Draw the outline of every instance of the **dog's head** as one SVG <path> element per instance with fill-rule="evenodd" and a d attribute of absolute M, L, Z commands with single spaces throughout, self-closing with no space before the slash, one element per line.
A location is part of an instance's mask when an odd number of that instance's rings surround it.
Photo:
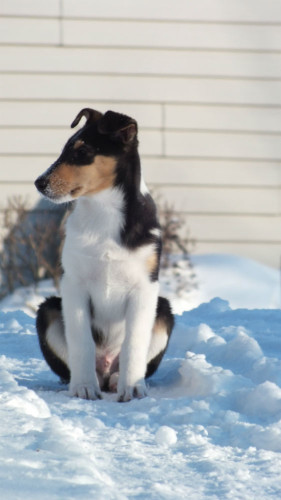
<path fill-rule="evenodd" d="M 68 140 L 60 156 L 52 166 L 35 181 L 36 188 L 45 196 L 56 203 L 61 203 L 75 199 L 81 196 L 95 194 L 107 188 L 114 187 L 116 183 L 118 166 L 121 160 L 137 149 L 137 122 L 130 117 L 109 110 L 104 114 L 89 108 L 84 108 L 78 114 L 71 125 L 72 129 L 78 125 L 82 117 L 86 117 L 86 121 L 83 127 Z"/>

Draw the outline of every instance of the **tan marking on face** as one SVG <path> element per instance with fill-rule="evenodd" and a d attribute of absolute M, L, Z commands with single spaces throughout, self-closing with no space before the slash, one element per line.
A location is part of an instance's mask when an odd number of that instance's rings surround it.
<path fill-rule="evenodd" d="M 147 258 L 146 263 L 146 268 L 149 274 L 152 274 L 157 269 L 158 263 L 158 256 L 156 252 L 154 252 Z"/>
<path fill-rule="evenodd" d="M 111 157 L 106 157 L 98 154 L 91 165 L 79 166 L 71 165 L 63 163 L 54 170 L 49 179 L 49 186 L 54 196 L 60 197 L 70 195 L 74 198 L 97 193 L 113 186 L 115 178 L 116 159 Z"/>
<path fill-rule="evenodd" d="M 82 140 L 77 140 L 74 144 L 73 149 L 75 149 L 75 150 L 82 146 L 84 143 L 84 141 Z"/>

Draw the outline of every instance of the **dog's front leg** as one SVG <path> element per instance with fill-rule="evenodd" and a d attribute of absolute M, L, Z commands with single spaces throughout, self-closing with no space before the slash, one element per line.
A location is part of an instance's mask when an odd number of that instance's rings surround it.
<path fill-rule="evenodd" d="M 61 286 L 64 324 L 68 351 L 68 362 L 71 375 L 69 391 L 71 395 L 85 399 L 94 399 L 102 398 L 96 373 L 96 367 L 95 344 L 92 338 L 88 297 L 83 292 L 80 287 L 73 285 L 64 275 Z"/>
<path fill-rule="evenodd" d="M 148 351 L 150 343 L 153 325 L 155 318 L 158 293 L 158 283 L 152 283 L 147 286 L 134 289 L 129 298 L 126 311 L 126 333 L 120 355 L 118 389 L 118 401 L 130 401 L 133 397 L 141 398 L 147 395 L 144 377 L 146 372 Z"/>

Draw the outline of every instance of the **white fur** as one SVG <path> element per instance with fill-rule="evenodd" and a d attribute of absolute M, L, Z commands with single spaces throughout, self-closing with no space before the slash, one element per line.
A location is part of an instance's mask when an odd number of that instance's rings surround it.
<path fill-rule="evenodd" d="M 94 325 L 102 331 L 105 337 L 105 348 L 111 356 L 120 353 L 120 373 L 118 383 L 118 397 L 127 400 L 134 395 L 145 396 L 145 385 L 144 380 L 158 296 L 158 283 L 150 281 L 146 265 L 147 260 L 155 249 L 151 244 L 132 251 L 122 247 L 119 240 L 120 230 L 124 223 L 122 214 L 123 192 L 115 188 L 106 190 L 97 195 L 79 198 L 76 207 L 67 222 L 65 242 L 62 257 L 62 264 L 65 272 L 61 284 L 63 304 L 63 312 L 68 350 L 68 357 L 71 374 L 70 394 L 94 399 L 100 395 L 100 391 L 95 369 L 96 349 L 92 339 L 89 308 L 89 298 L 94 306 Z"/>
<path fill-rule="evenodd" d="M 163 327 L 163 331 L 159 331 L 151 337 L 151 340 L 149 350 L 148 362 L 149 362 L 162 351 L 165 349 L 168 341 L 168 337 L 167 332 Z"/>
<path fill-rule="evenodd" d="M 155 236 L 158 237 L 160 237 L 162 232 L 161 233 L 161 229 L 159 228 L 154 228 L 150 230 L 150 233 Z"/>
<path fill-rule="evenodd" d="M 51 322 L 47 330 L 46 335 L 46 339 L 48 343 L 54 352 L 64 361 L 67 366 L 68 360 L 67 348 L 63 331 L 63 325 L 61 320 L 58 319 L 52 322 Z"/>
<path fill-rule="evenodd" d="M 141 176 L 140 190 L 143 195 L 149 194 L 149 190 L 146 184 L 142 175 Z"/>

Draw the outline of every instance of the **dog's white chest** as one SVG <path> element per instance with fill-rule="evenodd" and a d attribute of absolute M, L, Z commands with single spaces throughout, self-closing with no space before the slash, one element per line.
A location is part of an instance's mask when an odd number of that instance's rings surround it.
<path fill-rule="evenodd" d="M 99 298 L 113 298 L 114 294 L 125 290 L 129 287 L 133 277 L 126 264 L 130 259 L 128 252 L 120 247 L 117 243 L 109 239 L 100 242 L 98 237 L 96 242 L 92 242 L 88 244 L 80 237 L 71 251 L 71 256 L 68 251 L 67 260 L 71 262 L 76 268 L 75 273 L 81 286 L 86 287 L 90 294 L 98 295 Z"/>
<path fill-rule="evenodd" d="M 96 196 L 93 203 L 80 202 L 68 220 L 65 243 L 62 258 L 63 267 L 67 274 L 71 274 L 74 282 L 85 290 L 97 308 L 97 314 L 107 310 L 111 311 L 118 310 L 123 311 L 127 295 L 134 286 L 148 279 L 145 269 L 145 263 L 151 251 L 150 245 L 142 247 L 135 251 L 131 251 L 120 244 L 120 231 L 123 222 L 121 196 L 119 192 L 115 193 L 110 192 L 110 205 L 106 205 L 106 196 L 96 202 Z M 115 205 L 111 211 L 112 201 Z"/>
<path fill-rule="evenodd" d="M 135 283 L 142 281 L 144 277 L 146 259 L 152 251 L 147 247 L 137 251 L 131 252 L 114 241 L 108 238 L 102 241 L 92 233 L 91 240 L 87 244 L 87 237 L 83 238 L 83 235 L 78 235 L 74 244 L 73 239 L 67 238 L 65 244 L 63 255 L 63 264 L 67 272 L 71 271 L 80 285 L 87 288 L 92 294 L 96 289 L 99 296 L 109 297 L 115 294 L 126 293 L 133 287 Z"/>

